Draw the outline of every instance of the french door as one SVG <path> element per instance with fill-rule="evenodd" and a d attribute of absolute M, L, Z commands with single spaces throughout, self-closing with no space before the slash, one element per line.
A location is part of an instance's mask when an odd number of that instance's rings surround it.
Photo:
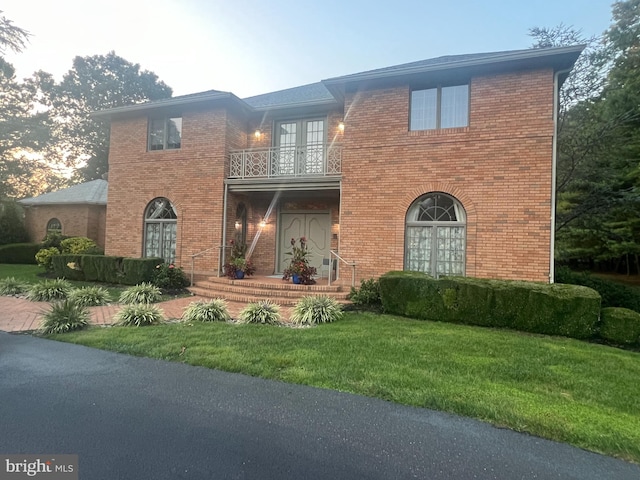
<path fill-rule="evenodd" d="M 276 132 L 274 136 L 277 149 L 272 159 L 271 172 L 273 176 L 294 176 L 320 174 L 325 173 L 325 120 L 321 118 L 281 122 L 276 123 Z"/>

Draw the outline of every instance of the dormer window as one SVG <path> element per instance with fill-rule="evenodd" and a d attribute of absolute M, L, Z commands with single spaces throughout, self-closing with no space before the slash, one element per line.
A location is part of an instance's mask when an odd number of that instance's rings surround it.
<path fill-rule="evenodd" d="M 410 131 L 465 127 L 469 125 L 469 84 L 452 86 L 440 86 L 433 88 L 411 91 Z"/>
<path fill-rule="evenodd" d="M 166 117 L 164 118 L 155 118 L 149 119 L 148 146 L 148 151 L 157 150 L 177 149 L 181 148 L 182 124 L 182 117 Z"/>

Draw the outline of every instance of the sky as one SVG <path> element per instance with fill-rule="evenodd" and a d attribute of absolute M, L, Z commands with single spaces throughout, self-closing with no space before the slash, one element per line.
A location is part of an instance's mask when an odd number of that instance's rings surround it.
<path fill-rule="evenodd" d="M 456 1 L 408 0 L 315 0 L 67 0 L 2 0 L 0 7 L 4 16 L 32 34 L 27 48 L 21 53 L 9 53 L 4 57 L 15 66 L 18 78 L 28 77 L 36 70 L 46 70 L 59 80 L 71 67 L 74 56 L 103 55 L 111 51 L 155 74 L 173 89 L 174 96 L 213 89 L 232 92 L 241 98 L 307 84 L 337 76 L 446 55 L 524 49 L 533 43 L 527 33 L 531 27 L 553 27 L 563 23 L 581 30 L 585 36 L 600 35 L 611 25 L 611 0 L 460 0 Z"/>

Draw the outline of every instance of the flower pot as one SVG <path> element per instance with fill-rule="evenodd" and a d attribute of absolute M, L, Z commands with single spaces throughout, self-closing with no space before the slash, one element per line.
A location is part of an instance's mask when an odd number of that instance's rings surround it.
<path fill-rule="evenodd" d="M 300 284 L 301 282 L 301 277 L 297 274 L 293 274 L 292 276 L 292 280 L 294 284 Z"/>
<path fill-rule="evenodd" d="M 235 273 L 236 280 L 237 279 L 243 279 L 245 274 L 245 272 L 240 270 L 237 270 Z"/>

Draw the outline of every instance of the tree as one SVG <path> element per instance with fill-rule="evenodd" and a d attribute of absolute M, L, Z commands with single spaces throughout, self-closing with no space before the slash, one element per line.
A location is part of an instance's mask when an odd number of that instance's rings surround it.
<path fill-rule="evenodd" d="M 18 53 L 23 50 L 28 40 L 29 33 L 25 30 L 13 25 L 12 21 L 3 16 L 0 16 L 0 54 L 4 55 L 8 49 Z M 0 9 L 0 14 L 3 13 Z"/>
<path fill-rule="evenodd" d="M 33 81 L 16 82 L 14 68 L 0 57 L 0 198 L 29 196 L 38 194 L 60 184 L 61 180 L 52 167 L 43 161 L 42 152 L 46 152 L 49 147 L 51 122 L 47 111 L 37 111 L 36 92 Z"/>
<path fill-rule="evenodd" d="M 15 202 L 0 202 L 0 245 L 26 242 L 28 239 L 28 235 L 23 223 L 19 209 Z"/>
<path fill-rule="evenodd" d="M 587 56 L 583 57 L 587 62 L 577 62 L 575 78 L 582 84 L 577 88 L 567 81 L 573 92 L 588 92 L 592 89 L 593 95 L 575 95 L 572 102 L 566 102 L 560 112 L 558 147 L 557 257 L 564 260 L 604 263 L 611 267 L 626 266 L 626 272 L 640 268 L 640 194 L 640 81 L 637 75 L 640 64 L 640 0 L 617 1 L 613 6 L 613 23 L 595 49 Z M 563 41 L 576 39 L 563 29 L 550 30 L 538 29 L 538 44 L 550 47 L 554 40 Z M 582 76 L 582 66 L 591 72 Z"/>
<path fill-rule="evenodd" d="M 152 72 L 140 69 L 140 65 L 131 63 L 118 56 L 113 51 L 105 55 L 98 55 L 86 57 L 76 57 L 73 61 L 73 67 L 64 77 L 61 83 L 50 88 L 45 84 L 41 91 L 50 93 L 51 105 L 51 112 L 56 123 L 55 133 L 57 147 L 64 156 L 63 161 L 70 166 L 84 165 L 77 169 L 76 180 L 86 181 L 99 178 L 108 171 L 109 125 L 101 121 L 94 120 L 89 114 L 102 109 L 112 108 L 171 97 L 172 90 Z"/>

